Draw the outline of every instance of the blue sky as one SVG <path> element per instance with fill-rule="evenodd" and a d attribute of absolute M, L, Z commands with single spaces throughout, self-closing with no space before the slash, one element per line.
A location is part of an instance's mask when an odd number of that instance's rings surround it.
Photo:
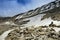
<path fill-rule="evenodd" d="M 0 16 L 13 16 L 20 13 L 25 12 L 29 10 L 34 9 L 48 3 L 52 1 L 55 1 L 53 0 L 0 0 Z"/>

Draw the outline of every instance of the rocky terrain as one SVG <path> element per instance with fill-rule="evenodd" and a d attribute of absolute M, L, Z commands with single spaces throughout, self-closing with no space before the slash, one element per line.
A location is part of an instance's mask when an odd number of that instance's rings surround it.
<path fill-rule="evenodd" d="M 21 29 L 18 28 L 13 31 L 9 33 L 5 40 L 60 40 L 60 31 L 56 32 L 57 31 L 53 28 L 55 27 L 49 27 L 43 26 L 45 27 L 40 26 L 36 28 L 35 29 L 32 25 L 32 27 L 20 28 Z"/>

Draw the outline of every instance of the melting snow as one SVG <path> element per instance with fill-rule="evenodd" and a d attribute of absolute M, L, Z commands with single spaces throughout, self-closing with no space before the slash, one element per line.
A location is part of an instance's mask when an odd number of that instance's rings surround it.
<path fill-rule="evenodd" d="M 10 24 L 10 22 L 5 22 L 5 24 Z"/>
<path fill-rule="evenodd" d="M 52 22 L 57 25 L 60 25 L 60 21 L 55 21 L 50 18 L 52 17 L 47 18 L 43 20 L 41 20 L 44 15 L 47 15 L 45 14 L 40 14 L 38 15 L 30 18 L 26 18 L 31 21 L 26 24 L 23 25 L 27 27 L 32 26 L 36 26 L 34 27 L 41 26 L 46 26 L 44 25 L 48 26 L 50 26 L 48 25 L 52 23 L 50 22 Z"/>
<path fill-rule="evenodd" d="M 60 28 L 56 27 L 52 28 L 57 32 L 59 32 L 60 30 Z"/>
<path fill-rule="evenodd" d="M 22 16 L 19 16 L 15 19 L 19 19 L 23 17 L 23 14 Z"/>
<path fill-rule="evenodd" d="M 41 21 L 42 17 L 46 14 L 41 14 L 30 18 L 27 18 L 31 21 L 24 25 L 27 27 L 30 26 L 36 26 L 34 27 L 40 26 L 44 25 L 42 26 L 47 25 L 47 26 L 53 21 L 50 17 L 45 19 Z"/>
<path fill-rule="evenodd" d="M 15 23 L 7 21 L 8 22 L 3 23 L 5 24 L 10 25 L 17 25 Z"/>
<path fill-rule="evenodd" d="M 14 30 L 14 29 L 6 31 L 1 35 L 0 36 L 0 40 L 5 40 L 5 36 L 6 38 L 7 36 L 10 32 Z"/>

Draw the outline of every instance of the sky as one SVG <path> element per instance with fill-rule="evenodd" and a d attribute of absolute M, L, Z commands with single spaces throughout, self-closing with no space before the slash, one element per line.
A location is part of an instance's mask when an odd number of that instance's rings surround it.
<path fill-rule="evenodd" d="M 30 10 L 34 9 L 38 7 L 40 7 L 45 4 L 49 3 L 50 2 L 55 0 L 0 0 L 0 16 L 7 17 L 8 16 L 12 16 L 16 15 L 20 13 L 26 12 Z"/>

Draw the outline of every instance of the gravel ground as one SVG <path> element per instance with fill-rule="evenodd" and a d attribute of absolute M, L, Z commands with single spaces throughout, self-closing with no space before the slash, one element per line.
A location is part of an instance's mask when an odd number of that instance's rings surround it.
<path fill-rule="evenodd" d="M 9 33 L 5 40 L 60 40 L 60 31 L 58 32 L 57 32 L 52 28 L 47 28 L 45 29 L 41 27 L 34 28 L 30 28 L 26 27 L 26 28 L 15 29 L 15 30 Z"/>

